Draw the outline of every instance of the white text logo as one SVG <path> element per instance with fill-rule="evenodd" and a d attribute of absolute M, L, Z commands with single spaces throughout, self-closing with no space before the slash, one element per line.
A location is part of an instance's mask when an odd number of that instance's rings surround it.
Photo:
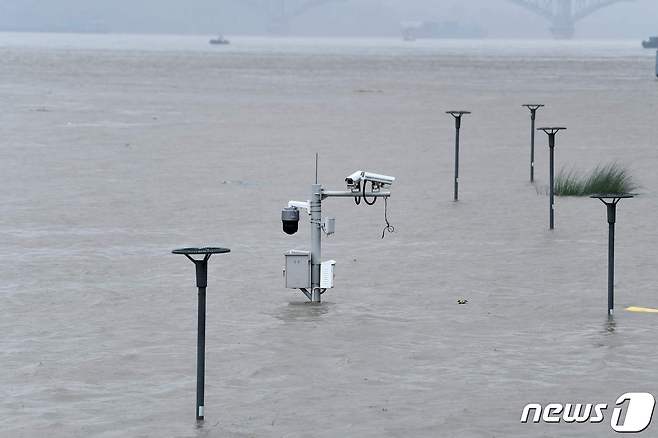
<path fill-rule="evenodd" d="M 521 423 L 538 423 L 542 422 L 549 423 L 602 423 L 609 405 L 604 403 L 593 404 L 569 403 L 565 404 L 551 403 L 544 406 L 534 403 L 530 403 L 524 407 L 521 416 Z M 655 399 L 651 393 L 627 393 L 622 395 L 616 400 L 610 423 L 613 430 L 620 433 L 638 433 L 643 431 L 650 425 L 653 415 L 655 404 Z"/>

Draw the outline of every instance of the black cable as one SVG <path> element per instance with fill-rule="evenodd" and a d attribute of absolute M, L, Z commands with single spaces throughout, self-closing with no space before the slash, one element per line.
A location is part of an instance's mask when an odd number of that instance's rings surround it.
<path fill-rule="evenodd" d="M 367 182 L 364 182 L 363 189 L 362 193 L 364 202 L 368 205 L 371 206 L 375 204 L 377 200 L 377 197 L 373 197 L 373 201 L 371 202 L 368 201 L 365 195 Z M 373 188 L 374 184 L 371 180 L 371 191 L 375 190 Z"/>
<path fill-rule="evenodd" d="M 386 231 L 387 232 L 391 233 L 395 232 L 395 227 L 391 225 L 387 217 L 387 204 L 388 198 L 384 197 L 385 207 L 385 219 L 386 225 L 383 230 L 382 233 L 382 239 L 384 239 Z"/>
<path fill-rule="evenodd" d="M 356 205 L 360 205 L 361 201 L 361 198 L 359 196 L 355 196 L 354 199 Z"/>

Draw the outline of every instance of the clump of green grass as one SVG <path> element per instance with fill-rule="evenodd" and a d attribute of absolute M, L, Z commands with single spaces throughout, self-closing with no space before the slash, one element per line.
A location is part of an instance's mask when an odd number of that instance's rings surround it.
<path fill-rule="evenodd" d="M 554 192 L 556 196 L 585 196 L 583 193 L 586 179 L 582 175 L 581 173 L 571 169 L 572 170 L 561 169 L 555 178 L 554 185 Z"/>
<path fill-rule="evenodd" d="M 595 168 L 588 174 L 584 174 L 574 170 L 569 170 L 561 169 L 555 179 L 555 196 L 587 196 L 600 193 L 611 194 L 624 194 L 631 193 L 639 187 L 627 170 L 616 162 L 604 165 L 600 165 Z"/>

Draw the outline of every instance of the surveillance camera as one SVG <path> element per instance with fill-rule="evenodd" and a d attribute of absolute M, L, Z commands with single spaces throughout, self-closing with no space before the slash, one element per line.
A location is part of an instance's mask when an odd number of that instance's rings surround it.
<path fill-rule="evenodd" d="M 299 218 L 299 212 L 298 208 L 294 207 L 287 207 L 282 210 L 282 222 L 283 230 L 286 234 L 291 235 L 295 234 L 298 230 Z"/>
<path fill-rule="evenodd" d="M 365 183 L 370 182 L 374 191 L 378 190 L 383 187 L 392 185 L 395 180 L 395 177 L 379 174 L 362 171 L 357 171 L 350 175 L 345 180 L 348 188 L 354 191 L 358 191 L 361 187 L 362 181 L 365 188 Z"/>
<path fill-rule="evenodd" d="M 360 188 L 360 183 L 362 176 L 363 172 L 361 171 L 357 171 L 345 178 L 346 183 L 348 188 L 352 189 L 353 190 L 359 190 Z"/>

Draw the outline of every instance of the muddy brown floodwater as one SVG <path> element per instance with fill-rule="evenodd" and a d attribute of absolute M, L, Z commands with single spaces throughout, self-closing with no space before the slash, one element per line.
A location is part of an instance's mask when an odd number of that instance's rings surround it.
<path fill-rule="evenodd" d="M 609 422 L 593 425 L 520 424 L 521 410 L 526 403 L 613 403 L 624 392 L 658 392 L 657 316 L 625 312 L 627 305 L 658 307 L 657 150 L 658 83 L 653 76 L 653 53 L 641 49 L 638 42 L 533 42 L 485 41 L 405 43 L 391 40 L 312 40 L 235 38 L 231 47 L 211 48 L 203 37 L 169 37 L 0 34 L 0 279 L 0 435 L 10 437 L 525 437 L 613 437 Z M 283 288 L 283 252 L 309 247 L 308 218 L 302 217 L 299 234 L 289 237 L 281 232 L 280 212 L 289 199 L 308 200 L 315 152 L 320 152 L 319 180 L 329 189 L 342 189 L 345 176 L 358 169 L 396 175 L 388 216 L 397 231 L 382 240 L 383 204 L 357 206 L 349 199 L 326 200 L 323 213 L 337 218 L 337 234 L 323 241 L 324 258 L 337 260 L 335 288 L 325 293 L 322 306 L 308 305 L 301 293 Z M 608 323 L 606 312 L 607 227 L 604 208 L 597 200 L 557 198 L 555 232 L 548 231 L 546 135 L 537 135 L 536 185 L 528 183 L 529 115 L 521 103 L 546 103 L 537 123 L 568 126 L 557 139 L 557 167 L 586 169 L 615 160 L 626 166 L 641 184 L 640 196 L 620 203 L 617 226 L 616 318 Z M 192 264 L 170 250 L 200 244 L 227 246 L 232 253 L 212 258 L 209 268 L 205 426 L 195 427 L 196 294 Z M 460 202 L 452 203 L 453 121 L 444 110 L 472 110 L 462 124 Z"/>

